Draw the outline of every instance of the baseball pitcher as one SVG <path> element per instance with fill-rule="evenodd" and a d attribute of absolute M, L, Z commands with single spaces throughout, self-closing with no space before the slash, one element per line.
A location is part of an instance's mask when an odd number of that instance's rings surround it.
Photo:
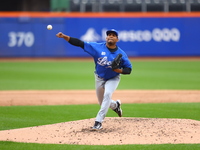
<path fill-rule="evenodd" d="M 96 93 L 100 106 L 101 106 L 99 111 L 97 114 L 94 125 L 91 130 L 98 130 L 102 129 L 102 123 L 110 107 L 113 110 L 117 113 L 119 117 L 122 117 L 121 101 L 119 100 L 115 100 L 117 101 L 112 100 L 112 96 L 114 92 L 117 88 L 120 81 L 120 75 L 123 74 L 130 74 L 132 70 L 132 65 L 125 52 L 119 47 L 115 44 L 118 42 L 118 33 L 115 29 L 111 29 L 111 30 L 106 31 L 106 42 L 100 43 L 92 42 L 88 42 L 82 41 L 76 38 L 71 37 L 60 32 L 55 35 L 59 38 L 63 38 L 71 44 L 75 46 L 81 47 L 82 49 L 93 57 L 95 64 L 95 72 L 94 70 L 95 78 L 95 83 Z"/>

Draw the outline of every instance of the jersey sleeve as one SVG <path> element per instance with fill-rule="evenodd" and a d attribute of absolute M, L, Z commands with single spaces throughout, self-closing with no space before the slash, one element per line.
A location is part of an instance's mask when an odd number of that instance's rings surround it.
<path fill-rule="evenodd" d="M 94 42 L 84 42 L 84 51 L 88 53 L 92 56 L 94 57 L 96 53 L 96 50 L 94 48 L 96 43 Z"/>
<path fill-rule="evenodd" d="M 127 53 L 124 53 L 122 59 L 123 63 L 122 61 L 122 68 L 131 68 L 132 70 L 132 65 L 127 55 L 125 54 Z"/>

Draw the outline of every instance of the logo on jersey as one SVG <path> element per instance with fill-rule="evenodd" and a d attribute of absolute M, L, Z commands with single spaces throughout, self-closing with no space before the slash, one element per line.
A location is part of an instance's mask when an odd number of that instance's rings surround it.
<path fill-rule="evenodd" d="M 83 36 L 82 35 L 80 39 L 83 41 L 91 42 L 100 41 L 101 40 L 101 36 L 98 34 L 97 33 L 94 28 L 89 28 Z"/>
<path fill-rule="evenodd" d="M 101 55 L 106 55 L 106 52 L 102 52 Z"/>
<path fill-rule="evenodd" d="M 112 67 L 109 65 L 111 65 L 111 61 L 109 61 L 107 60 L 107 56 L 103 57 L 98 58 L 98 59 L 97 63 L 102 66 L 108 65 L 108 68 Z"/>

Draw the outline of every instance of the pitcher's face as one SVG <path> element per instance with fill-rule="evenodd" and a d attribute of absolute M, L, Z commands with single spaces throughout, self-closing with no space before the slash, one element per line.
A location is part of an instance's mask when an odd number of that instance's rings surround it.
<path fill-rule="evenodd" d="M 106 40 L 107 44 L 111 45 L 115 45 L 118 41 L 118 38 L 115 33 L 109 33 L 106 38 Z"/>

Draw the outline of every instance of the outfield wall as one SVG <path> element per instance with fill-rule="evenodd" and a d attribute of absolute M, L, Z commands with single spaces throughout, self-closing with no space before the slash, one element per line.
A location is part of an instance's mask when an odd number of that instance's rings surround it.
<path fill-rule="evenodd" d="M 72 36 L 86 41 L 105 42 L 105 31 L 108 29 L 114 28 L 119 31 L 119 41 L 118 46 L 125 50 L 130 57 L 153 56 L 200 56 L 199 40 L 200 30 L 200 13 L 136 13 L 66 13 L 35 13 L 31 12 L 11 13 L 0 12 L 0 57 L 88 57 L 89 55 L 79 48 L 69 44 L 62 39 L 57 38 L 55 35 L 60 31 Z M 49 24 L 53 25 L 53 30 L 47 30 L 46 27 Z"/>

